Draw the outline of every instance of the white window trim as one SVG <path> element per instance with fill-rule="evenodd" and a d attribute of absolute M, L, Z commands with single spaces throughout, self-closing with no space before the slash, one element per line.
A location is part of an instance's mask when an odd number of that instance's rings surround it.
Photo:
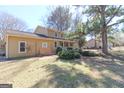
<path fill-rule="evenodd" d="M 42 48 L 48 48 L 48 42 L 43 42 L 42 43 Z M 45 43 L 47 46 L 45 47 L 43 47 L 43 44 Z"/>
<path fill-rule="evenodd" d="M 23 43 L 21 42 L 25 43 L 25 46 L 26 47 L 28 47 L 27 46 L 27 42 L 25 41 L 19 41 L 18 44 L 18 53 L 25 53 L 27 52 L 27 50 L 25 47 L 25 49 L 25 51 L 23 52 L 20 51 L 20 43 Z"/>

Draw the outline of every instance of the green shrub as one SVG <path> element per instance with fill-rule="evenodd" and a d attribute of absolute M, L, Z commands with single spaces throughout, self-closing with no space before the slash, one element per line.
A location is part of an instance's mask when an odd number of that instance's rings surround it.
<path fill-rule="evenodd" d="M 88 51 L 82 51 L 81 55 L 82 53 L 82 56 L 87 56 L 91 53 Z"/>
<path fill-rule="evenodd" d="M 90 51 L 82 51 L 81 55 L 84 56 L 90 56 L 95 57 L 93 56 L 97 56 L 99 55 L 95 53 Z"/>
<path fill-rule="evenodd" d="M 64 59 L 73 59 L 74 55 L 73 53 L 69 53 L 71 52 L 67 50 L 63 50 L 58 53 L 59 57 L 59 58 Z"/>
<path fill-rule="evenodd" d="M 63 50 L 58 53 L 59 58 L 64 59 L 69 59 L 80 58 L 80 53 L 77 52 L 73 50 Z"/>
<path fill-rule="evenodd" d="M 64 49 L 61 48 L 63 47 L 57 47 L 56 50 L 56 54 L 57 54 Z"/>
<path fill-rule="evenodd" d="M 78 48 L 76 48 L 73 50 L 79 53 L 82 54 L 82 50 Z"/>
<path fill-rule="evenodd" d="M 77 48 L 75 48 L 74 51 L 79 52 L 79 49 Z"/>
<path fill-rule="evenodd" d="M 68 47 L 67 50 L 73 50 L 73 48 L 72 47 Z"/>
<path fill-rule="evenodd" d="M 72 50 L 66 50 L 68 53 L 68 58 L 70 59 L 74 59 L 75 58 L 74 51 Z"/>
<path fill-rule="evenodd" d="M 80 53 L 78 52 L 74 52 L 74 57 L 76 58 L 80 58 Z"/>

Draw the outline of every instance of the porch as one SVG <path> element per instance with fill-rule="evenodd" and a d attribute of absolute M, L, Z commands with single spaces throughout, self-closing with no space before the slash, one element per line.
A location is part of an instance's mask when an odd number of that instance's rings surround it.
<path fill-rule="evenodd" d="M 54 45 L 55 49 L 57 47 L 66 47 L 64 48 L 70 47 L 74 48 L 74 41 L 68 41 L 65 40 L 61 41 L 56 41 L 55 40 Z"/>

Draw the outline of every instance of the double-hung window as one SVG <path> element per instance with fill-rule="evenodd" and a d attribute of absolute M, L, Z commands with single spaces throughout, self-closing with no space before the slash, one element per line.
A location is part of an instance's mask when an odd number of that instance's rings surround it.
<path fill-rule="evenodd" d="M 19 44 L 19 53 L 25 53 L 26 51 L 26 42 L 24 41 L 20 41 Z"/>
<path fill-rule="evenodd" d="M 42 48 L 48 48 L 48 46 L 47 42 L 43 42 L 42 44 Z"/>

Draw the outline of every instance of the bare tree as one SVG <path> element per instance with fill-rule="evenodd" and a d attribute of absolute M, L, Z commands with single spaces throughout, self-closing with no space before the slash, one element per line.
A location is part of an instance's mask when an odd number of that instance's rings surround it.
<path fill-rule="evenodd" d="M 18 18 L 15 17 L 9 14 L 5 13 L 0 13 L 0 30 L 1 40 L 3 40 L 5 38 L 6 30 L 13 30 L 22 31 L 26 30 L 27 27 L 25 22 L 24 22 Z"/>
<path fill-rule="evenodd" d="M 77 6 L 74 10 L 74 11 L 72 19 L 72 25 L 71 29 L 72 31 L 76 31 L 76 27 L 77 29 L 78 24 L 82 22 L 82 12 L 80 12 L 78 7 Z"/>
<path fill-rule="evenodd" d="M 55 8 L 50 12 L 50 13 L 47 19 L 47 23 L 49 28 L 53 28 L 58 30 L 61 31 L 68 30 L 70 27 L 71 22 L 71 18 L 72 14 L 70 12 L 70 8 L 68 6 L 64 7 L 63 6 L 59 6 Z"/>

